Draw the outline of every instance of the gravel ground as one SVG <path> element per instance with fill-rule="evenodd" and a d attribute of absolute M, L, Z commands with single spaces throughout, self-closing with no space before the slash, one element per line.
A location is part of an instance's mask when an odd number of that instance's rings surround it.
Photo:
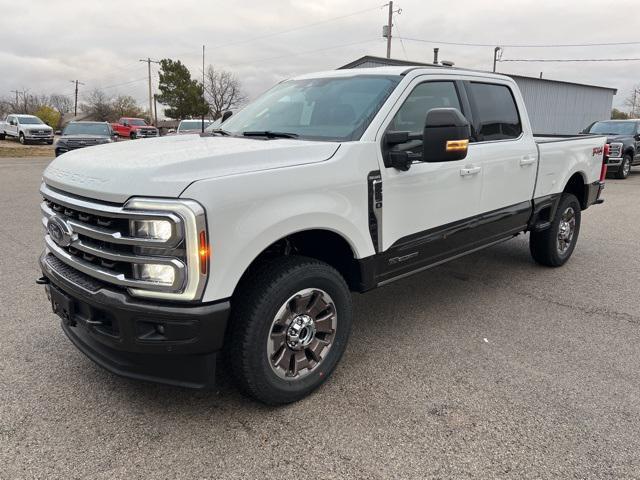
<path fill-rule="evenodd" d="M 0 202 L 4 216 L 0 229 L 3 251 L 0 257 L 0 325 L 0 479 L 63 478 L 211 478 L 222 479 L 315 478 L 411 479 L 422 478 L 640 478 L 640 298 L 640 257 L 636 251 L 640 232 L 640 171 L 636 170 L 627 181 L 608 180 L 605 204 L 585 211 L 578 246 L 571 261 L 561 269 L 541 268 L 530 260 L 526 235 L 365 295 L 356 295 L 354 328 L 348 350 L 330 382 L 304 401 L 282 408 L 268 408 L 241 397 L 223 374 L 218 392 L 196 392 L 120 379 L 94 365 L 69 343 L 50 309 L 42 288 L 33 283 L 39 275 L 36 260 L 42 245 L 37 190 L 46 159 L 0 159 Z"/>

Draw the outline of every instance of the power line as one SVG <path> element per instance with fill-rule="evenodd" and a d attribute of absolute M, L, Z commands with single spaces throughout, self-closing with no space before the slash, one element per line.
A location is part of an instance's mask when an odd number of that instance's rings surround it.
<path fill-rule="evenodd" d="M 500 62 L 609 62 L 632 61 L 640 61 L 640 58 L 606 58 L 602 59 L 503 59 L 497 60 Z"/>
<path fill-rule="evenodd" d="M 115 84 L 110 85 L 102 87 L 100 88 L 102 89 L 106 89 L 113 88 L 121 86 L 123 86 L 142 81 L 147 80 L 147 77 L 144 77 L 126 82 Z"/>
<path fill-rule="evenodd" d="M 404 40 L 411 41 L 434 44 L 440 44 L 458 46 L 483 47 L 494 47 L 498 45 L 502 47 L 515 48 L 558 48 L 581 47 L 610 46 L 636 45 L 640 45 L 640 41 L 620 42 L 596 43 L 570 44 L 505 44 L 498 42 L 489 44 L 485 43 L 452 42 L 448 41 L 422 39 L 410 37 L 397 37 Z"/>

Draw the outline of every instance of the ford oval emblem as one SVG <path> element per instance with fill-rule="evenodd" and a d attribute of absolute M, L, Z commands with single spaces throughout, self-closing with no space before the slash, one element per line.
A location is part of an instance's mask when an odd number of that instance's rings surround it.
<path fill-rule="evenodd" d="M 73 231 L 67 222 L 59 216 L 55 215 L 50 217 L 47 224 L 47 231 L 53 241 L 61 247 L 67 247 L 73 242 Z"/>

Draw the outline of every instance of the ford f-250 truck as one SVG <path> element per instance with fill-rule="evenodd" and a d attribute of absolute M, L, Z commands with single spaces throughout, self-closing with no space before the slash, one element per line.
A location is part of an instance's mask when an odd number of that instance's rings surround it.
<path fill-rule="evenodd" d="M 610 147 L 610 153 L 607 160 L 608 174 L 614 174 L 617 179 L 625 179 L 629 176 L 632 166 L 640 165 L 640 120 L 608 120 L 595 122 L 585 129 L 582 133 L 589 134 L 607 135 L 607 142 Z"/>
<path fill-rule="evenodd" d="M 45 142 L 51 145 L 54 140 L 54 130 L 50 126 L 46 124 L 39 118 L 33 115 L 19 114 L 11 114 L 6 117 L 5 121 L 0 122 L 0 140 L 4 140 L 7 137 L 13 137 L 18 139 L 21 144 L 26 144 L 30 142 Z"/>
<path fill-rule="evenodd" d="M 148 125 L 144 119 L 138 118 L 123 117 L 118 120 L 118 122 L 111 124 L 111 128 L 118 136 L 133 139 L 140 138 L 155 137 L 159 136 L 159 132 L 156 127 Z"/>
<path fill-rule="evenodd" d="M 45 171 L 41 192 L 46 247 L 40 261 L 48 296 L 68 338 L 94 362 L 119 375 L 195 388 L 212 387 L 217 357 L 223 355 L 242 391 L 269 405 L 291 402 L 306 396 L 328 378 L 345 350 L 352 320 L 351 291 L 364 292 L 530 231 L 530 253 L 539 264 L 558 267 L 570 258 L 579 236 L 582 211 L 600 200 L 605 176 L 605 136 L 535 139 L 515 81 L 500 75 L 438 67 L 385 67 L 311 74 L 280 83 L 209 134 L 166 137 L 142 142 L 125 142 L 70 152 L 54 160 Z"/>

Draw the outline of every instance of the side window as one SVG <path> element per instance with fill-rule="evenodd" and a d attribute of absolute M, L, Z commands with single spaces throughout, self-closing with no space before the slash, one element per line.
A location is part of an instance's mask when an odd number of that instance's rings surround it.
<path fill-rule="evenodd" d="M 416 86 L 394 117 L 388 128 L 391 131 L 408 131 L 412 133 L 419 133 L 423 130 L 427 113 L 432 108 L 452 107 L 462 111 L 456 88 L 454 83 L 449 81 L 424 82 Z"/>
<path fill-rule="evenodd" d="M 487 141 L 517 138 L 522 132 L 522 126 L 514 98 L 509 87 L 502 85 L 472 82 L 470 85 L 472 106 L 474 107 L 474 116 L 476 123 L 478 141 Z"/>

